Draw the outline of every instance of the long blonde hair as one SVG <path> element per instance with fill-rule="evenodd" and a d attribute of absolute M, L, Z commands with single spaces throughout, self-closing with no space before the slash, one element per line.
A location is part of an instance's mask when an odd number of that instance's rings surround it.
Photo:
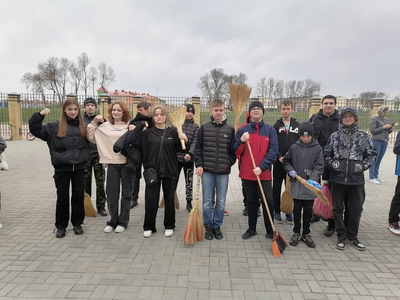
<path fill-rule="evenodd" d="M 57 137 L 63 138 L 67 136 L 68 131 L 67 120 L 65 110 L 68 106 L 72 105 L 76 105 L 78 109 L 78 113 L 79 127 L 80 133 L 82 137 L 86 137 L 87 133 L 86 126 L 82 118 L 80 111 L 80 107 L 78 101 L 74 99 L 67 99 L 64 103 L 62 107 L 61 117 L 59 123 L 57 135 Z"/>

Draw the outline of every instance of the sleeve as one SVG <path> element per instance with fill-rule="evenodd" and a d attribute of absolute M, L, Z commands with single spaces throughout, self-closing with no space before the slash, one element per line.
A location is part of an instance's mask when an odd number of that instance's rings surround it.
<path fill-rule="evenodd" d="M 200 126 L 200 127 L 198 131 L 196 143 L 194 156 L 195 160 L 195 166 L 198 167 L 203 167 L 202 151 L 203 149 L 203 126 Z"/>
<path fill-rule="evenodd" d="M 331 164 L 331 162 L 334 156 L 334 150 L 333 146 L 334 142 L 334 137 L 336 136 L 335 132 L 334 134 L 332 134 L 328 140 L 326 147 L 325 145 L 324 154 L 324 158 L 325 166 L 329 168 Z"/>
<path fill-rule="evenodd" d="M 321 147 L 319 145 L 319 149 L 315 158 L 314 164 L 313 165 L 312 172 L 310 178 L 311 179 L 318 182 L 320 181 L 320 177 L 324 170 L 324 160 L 323 151 Z"/>
<path fill-rule="evenodd" d="M 289 150 L 284 157 L 283 162 L 283 167 L 286 173 L 290 173 L 288 172 L 295 170 L 292 164 L 292 151 L 293 145 Z"/>
<path fill-rule="evenodd" d="M 194 130 L 193 135 L 193 137 L 191 141 L 190 140 L 190 145 L 189 152 L 188 150 L 189 156 L 190 154 L 193 160 L 193 158 L 195 153 L 195 149 L 197 140 L 197 137 L 199 129 L 198 125 L 197 125 Z"/>
<path fill-rule="evenodd" d="M 384 131 L 383 126 L 379 126 L 378 121 L 375 117 L 373 118 L 371 118 L 369 122 L 369 129 L 372 135 L 375 135 L 380 133 Z"/>
<path fill-rule="evenodd" d="M 172 129 L 170 134 L 173 139 L 175 147 L 175 150 L 176 152 L 187 153 L 187 150 L 183 150 L 182 148 L 182 144 L 180 139 L 179 138 L 178 132 L 176 128 L 175 127 L 171 127 Z M 189 145 L 190 144 L 186 143 L 185 144 L 186 149 L 188 149 Z"/>
<path fill-rule="evenodd" d="M 367 170 L 374 164 L 377 157 L 377 152 L 374 147 L 372 141 L 368 135 L 368 134 L 365 133 L 365 137 L 363 138 L 365 143 L 364 151 L 363 156 L 363 169 L 364 171 Z"/>
<path fill-rule="evenodd" d="M 148 140 L 148 134 L 147 130 L 146 130 L 141 133 L 141 139 L 142 155 L 142 159 L 143 167 L 146 168 L 149 158 L 149 150 L 150 152 Z"/>
<path fill-rule="evenodd" d="M 270 126 L 269 143 L 268 149 L 266 155 L 259 166 L 260 168 L 263 172 L 267 170 L 267 169 L 271 169 L 271 167 L 275 162 L 277 160 L 279 147 L 278 142 L 276 131 L 271 127 Z"/>
<path fill-rule="evenodd" d="M 230 152 L 229 156 L 230 158 L 230 162 L 231 166 L 235 164 L 236 160 L 236 156 L 234 151 L 233 150 L 233 146 L 235 139 L 235 130 L 233 127 L 231 131 L 232 133 L 232 137 L 230 149 L 229 148 Z"/>
<path fill-rule="evenodd" d="M 31 133 L 32 134 L 36 137 L 37 137 L 45 141 L 49 140 L 48 139 L 48 135 L 46 130 L 45 127 L 49 125 L 47 125 L 43 126 L 42 123 L 45 117 L 38 112 L 35 112 L 29 120 L 29 129 Z"/>
<path fill-rule="evenodd" d="M 7 145 L 3 137 L 0 135 L 0 154 L 4 152 L 7 147 Z"/>
<path fill-rule="evenodd" d="M 87 127 L 87 139 L 92 143 L 96 144 L 95 135 L 96 129 L 97 131 L 98 126 L 95 125 L 91 123 L 89 123 Z"/>
<path fill-rule="evenodd" d="M 241 137 L 245 131 L 241 129 L 243 128 L 239 128 L 235 136 L 234 141 L 232 148 L 233 153 L 235 153 L 236 157 L 240 157 L 243 152 L 246 144 L 241 141 Z"/>
<path fill-rule="evenodd" d="M 399 131 L 396 137 L 395 146 L 394 144 L 393 150 L 394 154 L 399 155 L 400 155 L 400 131 Z"/>
<path fill-rule="evenodd" d="M 277 135 L 278 139 L 278 157 L 276 158 L 281 158 L 279 157 L 285 156 L 281 153 L 280 152 L 281 149 L 279 149 L 279 124 L 277 121 L 273 126 L 274 129 Z"/>

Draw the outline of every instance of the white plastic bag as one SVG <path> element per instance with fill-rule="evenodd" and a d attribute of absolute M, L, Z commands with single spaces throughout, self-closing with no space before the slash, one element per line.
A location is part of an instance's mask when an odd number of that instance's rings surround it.
<path fill-rule="evenodd" d="M 0 170 L 3 171 L 9 171 L 9 166 L 8 164 L 5 156 L 4 153 L 1 153 L 0 156 Z"/>

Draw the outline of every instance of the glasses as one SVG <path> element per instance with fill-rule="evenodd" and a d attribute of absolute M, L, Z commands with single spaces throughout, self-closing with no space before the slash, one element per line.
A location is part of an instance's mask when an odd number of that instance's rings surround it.
<path fill-rule="evenodd" d="M 263 110 L 259 107 L 255 107 L 250 110 L 253 111 Z"/>

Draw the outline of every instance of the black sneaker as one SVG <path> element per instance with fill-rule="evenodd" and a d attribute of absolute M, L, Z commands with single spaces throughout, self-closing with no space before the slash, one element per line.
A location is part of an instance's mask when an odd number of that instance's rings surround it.
<path fill-rule="evenodd" d="M 82 226 L 78 225 L 80 226 L 74 226 L 73 230 L 76 236 L 77 235 L 82 235 L 84 232 Z"/>
<path fill-rule="evenodd" d="M 108 215 L 107 211 L 103 208 L 99 208 L 98 210 L 98 214 L 100 214 L 102 216 L 107 216 Z"/>
<path fill-rule="evenodd" d="M 324 236 L 330 237 L 334 234 L 335 230 L 334 228 L 330 228 L 328 225 L 323 231 Z"/>
<path fill-rule="evenodd" d="M 341 235 L 343 236 L 338 236 L 338 240 L 336 246 L 336 248 L 340 250 L 344 250 L 346 246 L 346 242 L 347 238 L 346 235 Z"/>
<path fill-rule="evenodd" d="M 56 238 L 61 238 L 65 237 L 66 231 L 66 229 L 64 228 L 58 228 L 56 232 Z"/>
<path fill-rule="evenodd" d="M 265 234 L 266 238 L 267 238 L 272 240 L 273 238 L 273 232 L 268 232 Z"/>
<path fill-rule="evenodd" d="M 189 214 L 193 208 L 193 207 L 191 202 L 187 202 L 186 209 L 188 210 Z"/>
<path fill-rule="evenodd" d="M 210 227 L 206 226 L 205 229 L 205 239 L 208 240 L 212 240 L 213 238 L 213 229 Z"/>
<path fill-rule="evenodd" d="M 244 208 L 242 213 L 244 216 L 248 216 L 248 209 L 246 205 L 245 208 Z"/>
<path fill-rule="evenodd" d="M 131 200 L 130 209 L 131 209 L 138 205 L 138 203 L 137 199 L 135 200 Z"/>
<path fill-rule="evenodd" d="M 366 249 L 366 247 L 362 244 L 361 244 L 357 238 L 358 237 L 349 237 L 348 240 L 349 244 L 356 248 L 357 250 L 361 251 L 365 251 Z"/>
<path fill-rule="evenodd" d="M 220 227 L 216 228 L 213 230 L 215 238 L 218 240 L 221 240 L 223 237 L 223 235 L 220 229 Z"/>
<path fill-rule="evenodd" d="M 314 214 L 312 215 L 311 224 L 312 224 L 320 221 L 320 217 Z"/>
<path fill-rule="evenodd" d="M 311 234 L 303 234 L 301 239 L 305 242 L 307 246 L 311 248 L 315 248 L 316 246 L 313 240 L 310 235 Z"/>
<path fill-rule="evenodd" d="M 291 238 L 289 242 L 290 245 L 293 246 L 297 246 L 298 244 L 299 239 L 300 241 L 300 233 L 294 233 Z"/>
<path fill-rule="evenodd" d="M 253 230 L 249 229 L 242 235 L 242 239 L 248 239 L 255 235 L 257 235 L 257 232 Z"/>

